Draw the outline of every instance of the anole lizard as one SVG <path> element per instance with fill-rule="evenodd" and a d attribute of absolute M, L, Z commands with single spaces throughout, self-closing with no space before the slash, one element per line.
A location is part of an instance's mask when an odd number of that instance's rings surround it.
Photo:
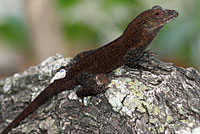
<path fill-rule="evenodd" d="M 138 15 L 127 27 L 122 35 L 115 40 L 97 49 L 84 52 L 80 53 L 74 58 L 76 62 L 68 71 L 65 77 L 60 79 L 56 80 L 51 84 L 34 99 L 3 131 L 2 134 L 6 134 L 20 123 L 24 119 L 38 108 L 49 100 L 54 96 L 60 93 L 65 90 L 71 90 L 74 85 L 81 85 L 81 88 L 78 89 L 76 93 L 81 98 L 92 95 L 92 96 L 101 93 L 106 90 L 99 86 L 93 78 L 100 79 L 106 81 L 105 74 L 110 72 L 115 69 L 123 65 L 134 66 L 143 54 L 145 50 L 149 45 L 163 26 L 173 20 L 178 16 L 178 11 L 165 9 L 159 6 L 154 6 L 153 8 L 145 11 Z"/>

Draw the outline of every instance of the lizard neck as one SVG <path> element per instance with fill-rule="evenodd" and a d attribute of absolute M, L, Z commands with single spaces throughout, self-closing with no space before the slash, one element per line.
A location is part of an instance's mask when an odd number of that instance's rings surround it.
<path fill-rule="evenodd" d="M 155 29 L 150 29 L 146 28 L 145 23 L 145 21 L 135 21 L 133 20 L 127 27 L 124 32 L 122 36 L 123 43 L 127 49 L 133 48 L 137 47 L 138 48 L 146 49 L 148 46 L 156 36 L 161 29 L 163 27 L 159 27 Z"/>

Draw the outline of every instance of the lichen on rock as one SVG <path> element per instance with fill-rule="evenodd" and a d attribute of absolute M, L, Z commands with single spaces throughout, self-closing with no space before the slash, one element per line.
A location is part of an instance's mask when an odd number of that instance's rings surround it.
<path fill-rule="evenodd" d="M 54 97 L 43 106 L 42 106 L 18 125 L 13 131 L 15 133 L 19 132 L 30 133 L 34 132 L 39 133 L 45 132 L 52 133 L 125 133 L 129 134 L 140 133 L 163 133 L 167 134 L 174 133 L 188 133 L 195 134 L 199 131 L 200 121 L 200 74 L 193 67 L 185 69 L 180 67 L 176 67 L 171 63 L 166 63 L 159 60 L 156 57 L 152 52 L 148 52 L 139 60 L 137 68 L 130 68 L 126 66 L 123 66 L 115 70 L 108 75 L 111 81 L 105 94 L 101 94 L 93 97 L 87 97 L 86 100 L 87 104 L 82 112 L 81 100 L 74 94 L 76 89 L 69 91 L 65 91 Z M 0 120 L 0 131 L 24 109 L 42 90 L 49 85 L 51 79 L 61 66 L 68 66 L 70 59 L 64 58 L 60 55 L 49 57 L 49 58 L 38 65 L 30 68 L 21 73 L 19 73 L 0 81 L 0 105 L 1 109 Z"/>

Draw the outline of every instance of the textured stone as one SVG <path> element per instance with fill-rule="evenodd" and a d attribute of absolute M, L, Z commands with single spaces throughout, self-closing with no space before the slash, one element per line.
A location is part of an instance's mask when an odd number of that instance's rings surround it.
<path fill-rule="evenodd" d="M 124 133 L 128 134 L 157 133 L 162 133 L 169 134 L 174 133 L 181 134 L 183 133 L 194 134 L 198 133 L 200 124 L 200 73 L 193 68 L 189 68 L 185 69 L 180 67 L 174 67 L 172 63 L 165 63 L 156 59 L 156 55 L 151 52 L 147 52 L 141 59 L 137 68 L 130 68 L 126 66 L 123 66 L 113 71 L 109 76 L 112 80 L 107 91 L 103 94 L 92 97 L 87 97 L 85 100 L 86 104 L 84 113 L 82 111 L 81 102 L 75 94 L 75 90 L 67 91 L 62 92 L 44 105 L 20 123 L 20 125 L 13 130 L 13 133 L 21 132 L 28 133 L 83 133 L 87 134 L 102 133 Z M 0 81 L 0 105 L 1 109 L 0 116 L 0 131 L 24 109 L 43 89 L 49 85 L 51 79 L 55 74 L 58 68 L 62 66 L 69 66 L 69 59 L 65 59 L 61 55 L 57 55 L 48 58 L 39 65 L 30 68 L 21 73 L 19 73 Z"/>

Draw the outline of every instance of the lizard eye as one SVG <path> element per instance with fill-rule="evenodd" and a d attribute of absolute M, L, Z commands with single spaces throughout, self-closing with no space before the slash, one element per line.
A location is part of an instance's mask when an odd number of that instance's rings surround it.
<path fill-rule="evenodd" d="M 158 12 L 155 13 L 156 17 L 157 16 L 161 14 Z"/>

